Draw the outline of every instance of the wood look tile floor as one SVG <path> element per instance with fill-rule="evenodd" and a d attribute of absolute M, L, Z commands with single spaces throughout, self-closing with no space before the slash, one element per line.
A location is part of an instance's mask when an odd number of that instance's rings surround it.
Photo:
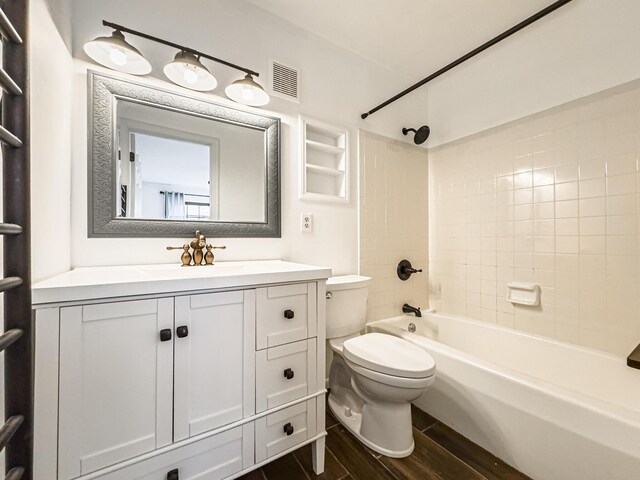
<path fill-rule="evenodd" d="M 311 447 L 307 445 L 244 476 L 239 480 L 310 480 L 314 479 L 333 480 L 531 480 L 527 476 L 519 472 L 479 446 L 419 409 L 413 407 L 413 416 L 415 447 L 414 452 L 408 457 L 401 459 L 395 459 L 379 455 L 363 445 L 354 437 L 327 412 L 326 425 L 327 431 L 325 472 L 317 477 L 313 472 L 311 462 Z"/>

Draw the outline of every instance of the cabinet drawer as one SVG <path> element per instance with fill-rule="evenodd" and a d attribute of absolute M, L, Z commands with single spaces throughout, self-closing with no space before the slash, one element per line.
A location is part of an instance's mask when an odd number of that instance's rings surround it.
<path fill-rule="evenodd" d="M 256 446 L 255 451 L 256 463 L 261 462 L 277 454 L 293 447 L 316 435 L 316 399 L 314 398 L 256 420 L 255 424 Z"/>
<path fill-rule="evenodd" d="M 174 472 L 180 480 L 216 480 L 225 478 L 253 465 L 254 437 L 253 424 L 247 424 L 168 452 L 100 476 L 95 480 L 166 480 L 171 477 L 168 472 Z"/>
<path fill-rule="evenodd" d="M 256 355 L 256 409 L 257 413 L 276 407 L 303 397 L 315 390 L 316 378 L 316 339 L 311 339 L 258 351 Z"/>
<path fill-rule="evenodd" d="M 286 285 L 262 288 L 256 290 L 256 346 L 258 350 L 297 341 L 316 336 L 316 302 L 315 283 L 301 283 L 303 284 Z"/>

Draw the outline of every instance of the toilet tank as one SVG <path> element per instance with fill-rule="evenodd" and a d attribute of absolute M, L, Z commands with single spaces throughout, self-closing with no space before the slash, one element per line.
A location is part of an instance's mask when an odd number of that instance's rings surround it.
<path fill-rule="evenodd" d="M 368 288 L 371 278 L 355 275 L 347 275 L 329 278 L 327 282 L 326 325 L 327 339 L 342 337 L 357 333 L 365 327 L 367 306 Z"/>

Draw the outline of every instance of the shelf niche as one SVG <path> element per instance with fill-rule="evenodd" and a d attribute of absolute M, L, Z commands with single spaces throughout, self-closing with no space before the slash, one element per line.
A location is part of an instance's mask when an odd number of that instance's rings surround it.
<path fill-rule="evenodd" d="M 349 135 L 347 129 L 308 118 L 300 117 L 302 164 L 300 182 L 300 198 L 306 200 L 349 202 Z"/>

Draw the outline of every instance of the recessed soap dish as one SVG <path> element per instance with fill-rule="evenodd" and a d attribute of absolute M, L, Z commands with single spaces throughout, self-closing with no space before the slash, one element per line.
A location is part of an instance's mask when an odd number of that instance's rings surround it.
<path fill-rule="evenodd" d="M 534 283 L 516 282 L 507 283 L 508 291 L 507 300 L 512 303 L 517 304 L 531 306 L 536 306 L 540 304 L 540 296 L 541 290 L 539 285 Z"/>

